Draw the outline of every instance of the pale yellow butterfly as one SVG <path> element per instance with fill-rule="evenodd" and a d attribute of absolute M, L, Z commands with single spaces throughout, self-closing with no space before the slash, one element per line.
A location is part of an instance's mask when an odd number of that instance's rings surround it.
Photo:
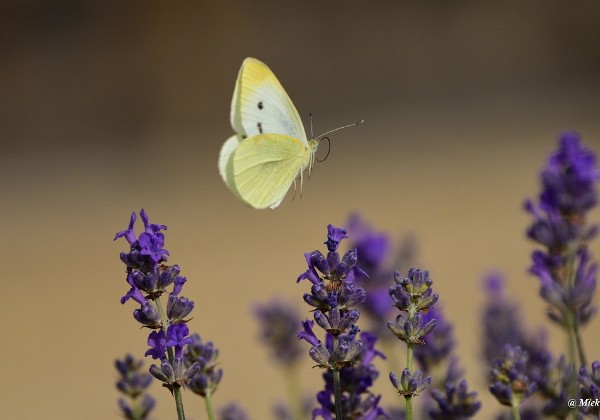
<path fill-rule="evenodd" d="M 256 209 L 275 208 L 279 206 L 290 187 L 299 175 L 301 189 L 303 181 L 303 171 L 308 167 L 310 173 L 319 141 L 326 133 L 314 139 L 308 140 L 298 112 L 276 77 L 265 64 L 255 58 L 246 58 L 240 68 L 233 95 L 230 118 L 235 133 L 222 146 L 219 157 L 219 168 L 220 174 L 228 188 L 243 202 Z M 357 123 L 339 128 L 356 125 Z"/>

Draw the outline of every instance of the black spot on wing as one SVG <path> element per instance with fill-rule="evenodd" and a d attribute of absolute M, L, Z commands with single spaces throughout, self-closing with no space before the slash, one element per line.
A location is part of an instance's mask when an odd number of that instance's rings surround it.
<path fill-rule="evenodd" d="M 264 108 L 263 102 L 261 101 L 259 101 L 258 104 L 258 109 L 261 110 Z"/>
<path fill-rule="evenodd" d="M 263 133 L 262 123 L 260 122 L 257 123 L 257 127 L 258 129 L 260 134 L 264 134 Z"/>

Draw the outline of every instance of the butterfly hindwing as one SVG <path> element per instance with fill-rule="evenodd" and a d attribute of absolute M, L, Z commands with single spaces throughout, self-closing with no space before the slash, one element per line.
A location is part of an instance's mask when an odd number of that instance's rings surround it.
<path fill-rule="evenodd" d="M 294 180 L 303 169 L 308 165 L 311 153 L 299 140 L 290 136 L 278 134 L 262 134 L 247 138 L 241 142 L 235 150 L 233 158 L 233 173 L 235 188 L 241 199 L 254 208 L 260 209 L 277 207 L 282 201 Z"/>

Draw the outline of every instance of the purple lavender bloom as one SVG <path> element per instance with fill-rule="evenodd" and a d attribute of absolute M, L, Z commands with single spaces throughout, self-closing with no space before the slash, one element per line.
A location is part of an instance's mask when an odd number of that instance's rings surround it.
<path fill-rule="evenodd" d="M 537 385 L 529 379 L 526 373 L 527 363 L 529 357 L 527 353 L 517 346 L 512 346 L 507 344 L 504 348 L 504 358 L 494 360 L 490 373 L 490 391 L 497 399 L 501 404 L 514 407 L 518 407 L 522 402 L 536 391 Z"/>
<path fill-rule="evenodd" d="M 175 352 L 175 358 L 178 359 L 182 358 L 183 347 L 187 344 L 193 343 L 193 339 L 191 337 L 187 337 L 189 333 L 189 329 L 185 323 L 170 324 L 167 331 L 167 341 L 166 345 L 174 348 Z"/>
<path fill-rule="evenodd" d="M 408 277 L 403 277 L 397 270 L 394 274 L 395 286 L 389 289 L 389 294 L 392 298 L 396 307 L 402 311 L 407 311 L 411 307 L 416 311 L 425 311 L 432 307 L 437 301 L 439 296 L 433 293 L 431 286 L 433 282 L 429 277 L 429 272 L 414 268 L 411 268 L 408 273 Z"/>
<path fill-rule="evenodd" d="M 380 374 L 372 362 L 377 357 L 385 358 L 384 354 L 374 348 L 378 338 L 371 334 L 363 332 L 360 341 L 353 341 L 354 337 L 350 335 L 341 338 L 342 343 L 354 342 L 361 343 L 359 356 L 356 360 L 356 365 L 346 365 L 340 370 L 341 384 L 341 395 L 342 411 L 347 418 L 376 419 L 380 416 L 388 416 L 379 405 L 381 396 L 373 394 L 369 389 Z M 332 420 L 336 417 L 333 399 L 334 390 L 333 375 L 330 370 L 322 374 L 325 382 L 325 389 L 318 392 L 317 397 L 320 407 L 313 410 L 313 419 L 319 417 Z M 328 333 L 327 340 L 327 348 L 332 349 L 332 336 Z"/>
<path fill-rule="evenodd" d="M 223 375 L 223 369 L 217 368 L 219 352 L 210 341 L 203 343 L 199 334 L 193 334 L 189 338 L 192 340 L 185 346 L 183 354 L 183 361 L 186 366 L 190 367 L 196 364 L 199 366 L 198 372 L 192 377 L 187 382 L 188 387 L 195 393 L 204 397 L 208 395 L 212 395 L 218 387 Z"/>
<path fill-rule="evenodd" d="M 285 365 L 293 365 L 298 361 L 302 354 L 302 350 L 296 338 L 297 329 L 300 318 L 299 314 L 293 306 L 280 300 L 274 300 L 270 302 L 260 305 L 255 308 L 254 313 L 259 322 L 261 340 L 270 348 L 271 353 L 275 360 Z"/>
<path fill-rule="evenodd" d="M 446 384 L 444 392 L 436 389 L 432 390 L 432 397 L 437 402 L 438 408 L 432 409 L 429 413 L 431 418 L 437 420 L 458 420 L 474 416 L 478 412 L 481 407 L 481 402 L 477 400 L 478 395 L 477 392 L 468 392 L 468 385 L 466 380 L 462 380 L 457 385 L 449 382 Z"/>
<path fill-rule="evenodd" d="M 579 389 L 579 397 L 583 404 L 581 404 L 580 409 L 581 414 L 597 416 L 596 418 L 600 417 L 600 406 L 596 405 L 594 407 L 593 402 L 600 401 L 600 361 L 594 361 L 591 366 L 591 370 L 586 366 L 581 367 L 578 378 L 580 388 Z"/>
<path fill-rule="evenodd" d="M 582 145 L 579 136 L 575 133 L 564 133 L 560 139 L 559 150 L 551 156 L 541 175 L 542 187 L 538 206 L 529 199 L 525 204 L 525 209 L 535 218 L 527 233 L 530 238 L 545 247 L 544 251 L 535 251 L 533 255 L 533 264 L 530 271 L 539 278 L 541 283 L 540 294 L 552 307 L 549 313 L 550 319 L 571 331 L 586 324 L 596 312 L 592 299 L 596 286 L 596 265 L 589 262 L 589 258 L 585 245 L 597 233 L 597 226 L 586 227 L 586 215 L 597 203 L 596 183 L 600 178 L 600 172 L 596 167 L 596 156 Z M 567 267 L 575 259 L 575 267 Z M 573 279 L 572 272 L 576 273 Z"/>
<path fill-rule="evenodd" d="M 412 374 L 406 367 L 399 378 L 394 372 L 390 372 L 389 377 L 392 384 L 397 390 L 399 394 L 409 398 L 416 396 L 428 387 L 431 382 L 431 378 L 429 377 L 423 378 L 423 372 L 417 369 Z"/>
<path fill-rule="evenodd" d="M 582 145 L 578 134 L 573 132 L 565 132 L 560 139 L 559 150 L 549 158 L 548 163 L 541 176 L 543 187 L 540 197 L 540 206 L 547 211 L 557 210 L 560 214 L 575 215 L 581 215 L 596 205 L 597 199 L 594 183 L 600 179 L 600 173 L 596 167 L 596 156 Z"/>
<path fill-rule="evenodd" d="M 238 405 L 234 403 L 231 403 L 221 409 L 219 415 L 219 420 L 248 420 L 249 418 L 245 411 Z"/>
<path fill-rule="evenodd" d="M 147 272 L 154 268 L 158 264 L 167 261 L 167 257 L 170 253 L 164 248 L 164 235 L 159 231 L 168 229 L 165 225 L 149 224 L 148 216 L 142 208 L 140 214 L 144 224 L 145 231 L 136 238 L 133 228 L 137 217 L 133 212 L 128 229 L 118 232 L 115 236 L 115 240 L 121 237 L 125 237 L 131 247 L 130 252 L 121 254 L 121 259 L 127 266 L 129 270 L 138 269 Z"/>
<path fill-rule="evenodd" d="M 128 398 L 128 402 L 123 398 L 118 399 L 118 404 L 121 410 L 123 417 L 129 420 L 142 420 L 147 418 L 155 405 L 155 400 L 149 395 L 145 393 L 152 381 L 152 376 L 143 371 L 143 360 L 136 360 L 131 355 L 127 354 L 124 359 L 115 361 L 115 366 L 119 374 L 119 379 L 116 384 L 118 391 Z"/>
<path fill-rule="evenodd" d="M 146 351 L 145 356 L 151 355 L 153 359 L 164 359 L 166 354 L 167 346 L 167 340 L 164 332 L 161 328 L 157 331 L 152 331 L 149 335 L 147 343 L 150 347 L 150 349 Z"/>
<path fill-rule="evenodd" d="M 357 260 L 356 249 L 348 250 L 340 260 L 337 249 L 341 240 L 347 237 L 344 229 L 334 227 L 333 225 L 328 225 L 328 239 L 326 243 L 329 251 L 326 258 L 319 250 L 304 254 L 308 265 L 308 270 L 299 276 L 297 282 L 307 278 L 313 285 L 323 284 L 324 280 L 328 281 L 329 288 L 334 290 L 340 287 L 342 281 L 353 283 L 356 279 L 366 275 L 363 270 L 356 266 Z M 319 274 L 321 271 L 322 279 Z"/>

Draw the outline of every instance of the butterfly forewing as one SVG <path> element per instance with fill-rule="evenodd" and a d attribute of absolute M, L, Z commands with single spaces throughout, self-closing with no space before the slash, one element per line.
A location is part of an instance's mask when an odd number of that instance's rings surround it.
<path fill-rule="evenodd" d="M 307 166 L 310 159 L 310 151 L 297 139 L 290 136 L 278 134 L 264 134 L 250 137 L 242 141 L 234 152 L 233 165 L 233 173 L 235 188 L 243 200 L 251 206 L 258 209 L 275 208 L 280 204 L 294 180 L 303 169 Z"/>
<path fill-rule="evenodd" d="M 238 76 L 232 102 L 231 117 L 232 126 L 236 132 L 244 137 L 248 137 L 259 134 L 284 134 L 297 139 L 307 146 L 307 139 L 302 122 L 294 105 L 276 77 L 266 65 L 258 60 L 251 58 L 246 58 L 243 63 Z"/>

